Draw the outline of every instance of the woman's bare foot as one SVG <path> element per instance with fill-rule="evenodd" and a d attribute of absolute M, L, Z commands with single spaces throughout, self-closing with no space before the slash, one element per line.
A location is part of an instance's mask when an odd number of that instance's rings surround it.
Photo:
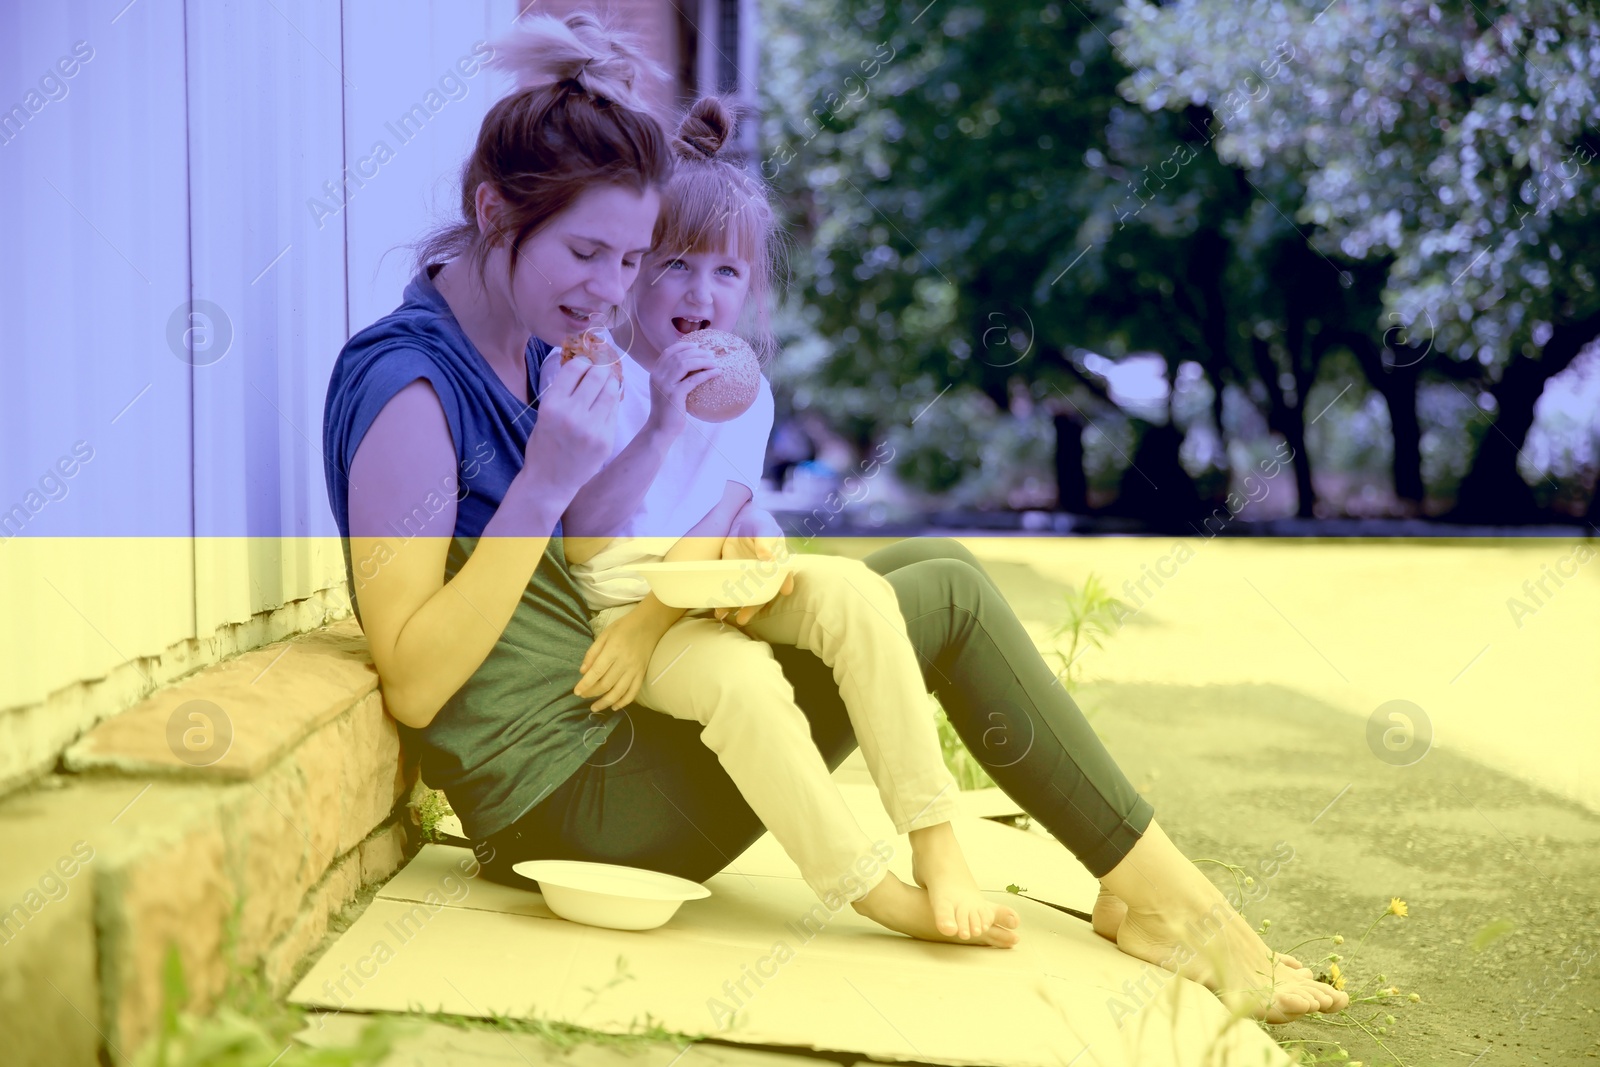
<path fill-rule="evenodd" d="M 926 889 L 931 904 L 936 928 L 944 935 L 966 940 L 980 937 L 995 921 L 996 906 L 984 897 L 964 858 L 950 823 L 945 822 L 909 832 L 912 851 L 912 871 L 914 882 Z"/>
<path fill-rule="evenodd" d="M 1115 943 L 1117 939 L 1117 933 L 1128 910 L 1125 902 L 1101 886 L 1091 914 L 1091 921 L 1094 932 L 1100 936 Z"/>
<path fill-rule="evenodd" d="M 1343 1010 L 1349 1003 L 1348 995 L 1312 978 L 1308 971 L 1273 953 L 1207 877 L 1180 853 L 1154 821 L 1125 858 L 1101 879 L 1106 893 L 1126 902 L 1127 911 L 1115 933 L 1119 950 L 1204 984 L 1231 1007 L 1271 1023 L 1285 1022 L 1309 1013 Z M 1109 918 L 1112 905 L 1107 902 L 1103 918 Z"/>
<path fill-rule="evenodd" d="M 1348 1005 L 1348 995 L 1311 978 L 1308 972 L 1272 958 L 1272 953 L 1238 913 L 1223 901 L 1220 907 L 1191 914 L 1180 923 L 1173 914 L 1143 914 L 1132 907 L 1118 932 L 1118 947 L 1126 953 L 1195 980 L 1212 990 L 1231 1008 L 1271 1023 L 1284 1023 L 1313 1012 L 1339 1011 Z"/>
<path fill-rule="evenodd" d="M 1099 936 L 1116 943 L 1118 931 L 1128 911 L 1127 904 L 1101 886 L 1091 914 L 1092 927 Z M 1278 954 L 1277 960 L 1307 976 L 1312 974 L 1311 970 L 1295 958 L 1286 954 Z"/>
<path fill-rule="evenodd" d="M 861 899 L 853 902 L 852 906 L 858 913 L 891 929 L 922 940 L 967 945 L 983 945 L 1000 948 L 1012 948 L 1020 939 L 1020 918 L 1011 907 L 996 905 L 994 922 L 983 933 L 966 940 L 941 932 L 935 924 L 934 913 L 928 890 L 906 884 L 891 872 L 886 872 L 886 876 Z"/>

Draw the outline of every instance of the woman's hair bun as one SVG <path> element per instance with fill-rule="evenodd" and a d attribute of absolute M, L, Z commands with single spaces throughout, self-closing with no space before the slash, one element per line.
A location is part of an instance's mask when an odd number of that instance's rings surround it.
<path fill-rule="evenodd" d="M 737 123 L 733 110 L 723 99 L 713 96 L 704 96 L 697 100 L 682 117 L 672 142 L 675 153 L 683 159 L 711 159 L 718 155 L 726 143 L 732 140 Z"/>
<path fill-rule="evenodd" d="M 645 81 L 665 79 L 665 72 L 649 58 L 634 36 L 609 27 L 587 12 L 576 12 L 563 19 L 544 14 L 523 17 L 511 32 L 494 42 L 494 55 L 489 65 L 512 75 L 519 90 L 573 81 L 593 96 L 639 110 L 650 110 L 642 92 Z"/>

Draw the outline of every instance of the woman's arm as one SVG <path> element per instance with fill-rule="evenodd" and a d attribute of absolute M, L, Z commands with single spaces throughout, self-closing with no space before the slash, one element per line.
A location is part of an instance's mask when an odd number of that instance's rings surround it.
<path fill-rule="evenodd" d="M 678 434 L 647 423 L 622 452 L 577 492 L 563 516 L 564 550 L 568 563 L 585 563 L 613 539 L 611 535 L 594 536 L 595 532 L 615 531 L 637 511 L 648 489 L 658 475 L 667 450 Z"/>
<path fill-rule="evenodd" d="M 457 517 L 454 495 L 437 491 L 456 477 L 456 452 L 440 401 L 427 380 L 412 381 L 383 407 L 360 443 L 351 462 L 348 510 L 351 554 L 362 621 L 387 710 L 397 721 L 420 730 L 483 662 L 510 619 L 546 549 L 555 523 L 592 467 L 602 432 L 608 441 L 614 422 L 616 389 L 606 389 L 599 373 L 587 375 L 575 360 L 552 387 L 561 395 L 542 409 L 529 443 L 527 460 L 484 529 L 469 559 L 447 584 L 443 572 Z M 445 504 L 436 514 L 425 502 L 441 500 Z M 408 536 L 395 537 L 385 531 L 404 529 Z"/>
<path fill-rule="evenodd" d="M 645 424 L 626 447 L 576 494 L 563 517 L 564 549 L 569 563 L 584 563 L 602 549 L 639 507 L 658 474 L 667 451 L 686 427 L 686 397 L 699 385 L 720 373 L 711 355 L 695 345 L 680 342 L 665 349 L 649 373 L 650 411 Z M 541 368 L 541 375 L 560 357 L 553 353 Z"/>

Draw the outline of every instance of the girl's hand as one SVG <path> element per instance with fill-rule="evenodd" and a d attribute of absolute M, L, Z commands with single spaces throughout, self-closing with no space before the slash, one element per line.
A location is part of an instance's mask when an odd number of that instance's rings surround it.
<path fill-rule="evenodd" d="M 781 527 L 770 513 L 761 509 L 746 507 L 738 513 L 723 544 L 721 556 L 723 560 L 742 559 L 773 561 L 782 564 L 790 558 L 790 552 Z M 714 610 L 714 615 L 719 621 L 734 612 L 733 625 L 743 626 L 766 605 L 748 605 L 737 608 L 720 608 Z M 777 596 L 792 594 L 794 587 L 794 576 L 792 570 L 785 576 Z"/>
<path fill-rule="evenodd" d="M 524 470 L 536 472 L 541 484 L 569 499 L 609 461 L 614 443 L 616 412 L 622 389 L 611 368 L 594 364 L 582 357 L 552 367 L 549 359 L 542 365 L 538 415 L 526 446 Z"/>
<path fill-rule="evenodd" d="M 609 624 L 590 647 L 579 666 L 583 676 L 573 691 L 585 699 L 599 694 L 599 699 L 590 709 L 595 713 L 629 704 L 636 698 L 642 686 L 650 659 L 661 636 L 660 630 L 631 621 L 638 614 L 637 609 Z"/>
<path fill-rule="evenodd" d="M 686 402 L 688 394 L 699 385 L 720 375 L 715 358 L 704 349 L 690 342 L 679 342 L 667 347 L 659 357 L 651 374 L 651 408 L 646 427 L 673 434 L 680 433 L 686 424 Z"/>

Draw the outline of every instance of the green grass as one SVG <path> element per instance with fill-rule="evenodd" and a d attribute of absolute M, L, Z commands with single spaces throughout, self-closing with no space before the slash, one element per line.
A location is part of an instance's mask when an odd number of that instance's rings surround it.
<path fill-rule="evenodd" d="M 1062 664 L 1056 675 L 1065 690 L 1075 690 L 1080 680 L 1081 656 L 1087 649 L 1103 647 L 1103 640 L 1116 632 L 1120 627 L 1116 620 L 1117 609 L 1126 607 L 1122 601 L 1109 595 L 1097 575 L 1091 572 L 1086 578 L 1082 588 L 1068 587 L 1065 598 L 1063 619 L 1052 633 L 1057 644 L 1046 652 Z M 935 717 L 940 745 L 945 764 L 963 791 L 992 787 L 995 782 L 961 739 L 940 705 Z"/>
<path fill-rule="evenodd" d="M 962 791 L 992 787 L 996 784 L 981 764 L 963 742 L 936 699 L 932 697 L 937 708 L 935 719 L 941 749 L 945 763 Z"/>
<path fill-rule="evenodd" d="M 417 811 L 422 840 L 430 842 L 441 841 L 442 837 L 437 828 L 439 822 L 443 817 L 454 814 L 443 792 L 439 790 L 429 790 L 417 804 Z"/>
<path fill-rule="evenodd" d="M 405 1019 L 378 1017 L 367 1023 L 353 1045 L 312 1049 L 293 1042 L 292 1035 L 303 1029 L 305 1013 L 272 996 L 259 970 L 230 969 L 229 982 L 216 1009 L 206 1016 L 196 1016 L 184 1010 L 189 995 L 177 949 L 169 947 L 163 971 L 162 1021 L 156 1035 L 133 1060 L 135 1067 L 366 1067 L 380 1063 L 390 1052 L 394 1042 L 406 1029 Z"/>
<path fill-rule="evenodd" d="M 1064 618 L 1052 634 L 1058 644 L 1049 653 L 1061 663 L 1056 675 L 1068 692 L 1074 690 L 1081 679 L 1082 658 L 1090 648 L 1103 648 L 1103 638 L 1113 635 L 1120 629 L 1119 613 L 1128 610 L 1125 602 L 1109 594 L 1096 573 L 1089 572 L 1082 587 L 1069 586 L 1064 596 Z M 1066 648 L 1059 647 L 1064 640 Z"/>
<path fill-rule="evenodd" d="M 462 1030 L 475 1030 L 538 1035 L 563 1054 L 579 1045 L 595 1044 L 626 1050 L 635 1048 L 642 1049 L 670 1043 L 679 1046 L 701 1040 L 705 1035 L 686 1035 L 668 1029 L 647 1012 L 643 1024 L 636 1019 L 631 1024 L 630 1032 L 623 1034 L 596 1031 L 572 1024 L 537 1018 L 519 1018 L 506 1015 L 492 1015 L 488 1018 L 467 1017 L 436 1012 L 416 1011 L 405 1018 L 416 1018 Z"/>

